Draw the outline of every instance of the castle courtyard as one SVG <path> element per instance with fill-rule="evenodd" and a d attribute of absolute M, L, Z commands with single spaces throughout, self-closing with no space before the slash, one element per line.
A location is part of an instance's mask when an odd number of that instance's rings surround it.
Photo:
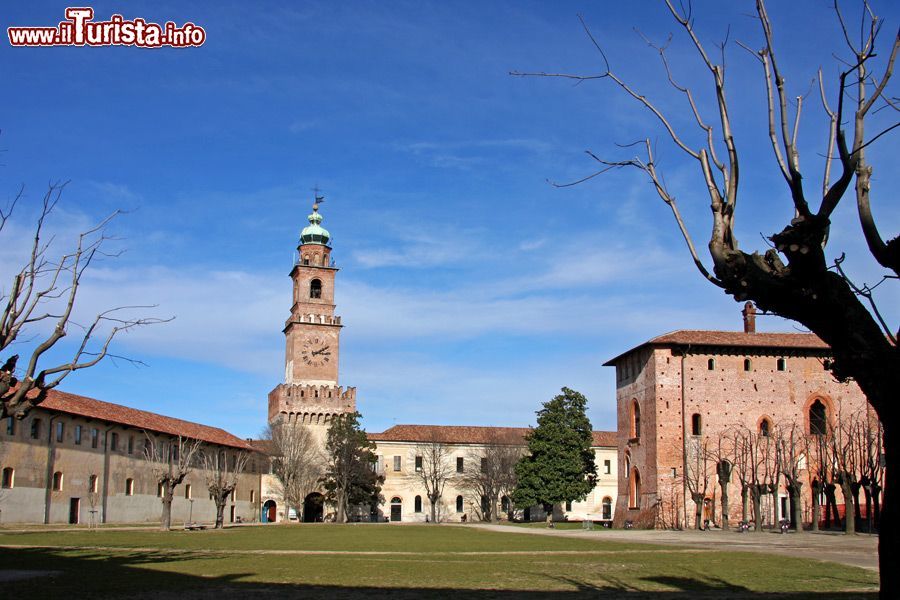
<path fill-rule="evenodd" d="M 127 596 L 137 598 L 246 598 L 283 596 L 344 598 L 379 597 L 404 598 L 420 597 L 513 598 L 575 597 L 684 598 L 748 597 L 761 593 L 775 597 L 858 598 L 876 596 L 875 537 L 830 535 L 826 545 L 822 534 L 740 534 L 732 532 L 662 532 L 508 526 L 470 525 L 437 526 L 370 524 L 342 525 L 305 524 L 299 525 L 240 526 L 219 530 L 173 532 L 168 534 L 144 528 L 42 530 L 6 529 L 0 532 L 0 579 L 9 598 L 43 598 Z"/>

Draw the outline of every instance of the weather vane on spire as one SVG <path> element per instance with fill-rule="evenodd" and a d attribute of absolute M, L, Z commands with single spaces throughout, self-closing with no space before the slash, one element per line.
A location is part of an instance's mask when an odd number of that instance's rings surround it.
<path fill-rule="evenodd" d="M 325 198 L 320 193 L 321 191 L 317 184 L 312 189 L 314 192 L 314 198 L 313 211 L 317 212 L 320 203 L 324 202 Z"/>

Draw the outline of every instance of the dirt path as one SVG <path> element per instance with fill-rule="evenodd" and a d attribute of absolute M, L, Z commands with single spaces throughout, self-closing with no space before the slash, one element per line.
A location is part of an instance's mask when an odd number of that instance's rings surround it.
<path fill-rule="evenodd" d="M 877 536 L 868 534 L 846 535 L 839 533 L 823 532 L 813 533 L 809 532 L 781 534 L 776 532 L 754 533 L 741 533 L 717 530 L 709 531 L 627 530 L 582 530 L 514 527 L 506 525 L 473 524 L 469 526 L 496 531 L 555 536 L 679 546 L 714 551 L 747 551 L 834 562 L 874 570 L 878 569 Z"/>

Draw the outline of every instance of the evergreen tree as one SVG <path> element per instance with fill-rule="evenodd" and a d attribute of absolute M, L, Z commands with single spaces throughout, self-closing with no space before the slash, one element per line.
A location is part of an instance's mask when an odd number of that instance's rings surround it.
<path fill-rule="evenodd" d="M 528 453 L 516 465 L 517 484 L 512 496 L 516 505 L 523 508 L 540 504 L 549 514 L 553 504 L 584 499 L 593 488 L 597 477 L 592 446 L 592 427 L 586 415 L 586 398 L 580 393 L 564 387 L 562 393 L 544 404 L 542 409 L 537 412 L 537 426 L 527 435 Z"/>
<path fill-rule="evenodd" d="M 335 417 L 328 431 L 326 445 L 328 464 L 323 482 L 327 500 L 336 506 L 336 522 L 347 522 L 350 507 L 363 504 L 374 506 L 378 504 L 383 478 L 375 473 L 376 457 L 374 453 L 375 444 L 369 441 L 366 434 L 361 428 L 359 422 L 360 414 L 357 412 Z"/>

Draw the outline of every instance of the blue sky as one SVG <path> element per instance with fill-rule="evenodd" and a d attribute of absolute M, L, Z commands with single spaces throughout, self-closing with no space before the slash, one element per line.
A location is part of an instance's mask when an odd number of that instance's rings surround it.
<path fill-rule="evenodd" d="M 649 137 L 659 140 L 658 158 L 701 250 L 708 238 L 708 201 L 694 165 L 670 145 L 653 117 L 608 82 L 509 77 L 509 70 L 596 73 L 603 66 L 577 20 L 583 14 L 616 70 L 659 104 L 697 142 L 682 100 L 664 82 L 658 58 L 632 28 L 659 42 L 675 33 L 670 55 L 680 81 L 697 86 L 703 110 L 711 107 L 701 67 L 662 4 L 594 2 L 157 2 L 93 2 L 98 20 L 116 12 L 153 21 L 195 22 L 207 30 L 207 43 L 192 49 L 84 48 L 13 48 L 0 44 L 6 93 L 0 96 L 0 193 L 5 201 L 24 183 L 29 201 L 37 201 L 50 180 L 71 180 L 52 225 L 58 247 L 115 208 L 128 210 L 111 228 L 124 255 L 98 264 L 84 283 L 78 309 L 82 321 L 104 307 L 135 303 L 160 305 L 143 313 L 176 320 L 120 336 L 115 352 L 147 362 L 145 369 L 114 360 L 66 379 L 67 391 L 227 428 L 240 436 L 256 436 L 265 423 L 267 392 L 283 378 L 283 323 L 289 312 L 291 259 L 317 184 L 328 198 L 322 208 L 338 265 L 337 312 L 343 316 L 341 384 L 356 386 L 366 427 L 374 432 L 398 423 L 529 425 L 540 405 L 565 385 L 586 393 L 594 428 L 615 428 L 615 376 L 602 362 L 656 335 L 679 328 L 740 328 L 739 305 L 699 277 L 666 208 L 638 172 L 615 172 L 573 188 L 557 189 L 546 182 L 578 179 L 594 168 L 584 149 L 615 160 L 634 154 L 615 145 Z M 731 42 L 727 51 L 729 91 L 743 173 L 737 232 L 745 248 L 765 249 L 761 236 L 780 230 L 793 213 L 765 136 L 761 69 L 754 58 Z M 831 52 L 842 52 L 829 2 L 813 1 L 770 5 L 790 94 L 805 95 L 820 64 L 829 82 L 837 75 Z M 696 2 L 695 17 L 702 41 L 711 45 L 725 35 L 758 48 L 761 40 L 750 2 Z M 888 135 L 873 145 L 873 208 L 886 236 L 900 230 L 900 207 L 896 201 L 898 141 Z M 829 255 L 845 252 L 855 278 L 872 283 L 880 276 L 859 237 L 852 197 L 836 213 Z M 809 182 L 820 182 L 826 128 L 813 87 L 801 123 L 801 160 Z M 53 25 L 63 18 L 66 2 L 32 2 L 3 7 L 3 25 Z M 33 205 L 22 205 L 0 248 L 3 282 L 25 248 Z M 879 288 L 879 301 L 896 324 L 899 293 L 889 284 Z M 896 5 L 878 1 L 888 40 L 898 23 Z M 794 325 L 767 316 L 759 328 L 792 331 Z"/>

